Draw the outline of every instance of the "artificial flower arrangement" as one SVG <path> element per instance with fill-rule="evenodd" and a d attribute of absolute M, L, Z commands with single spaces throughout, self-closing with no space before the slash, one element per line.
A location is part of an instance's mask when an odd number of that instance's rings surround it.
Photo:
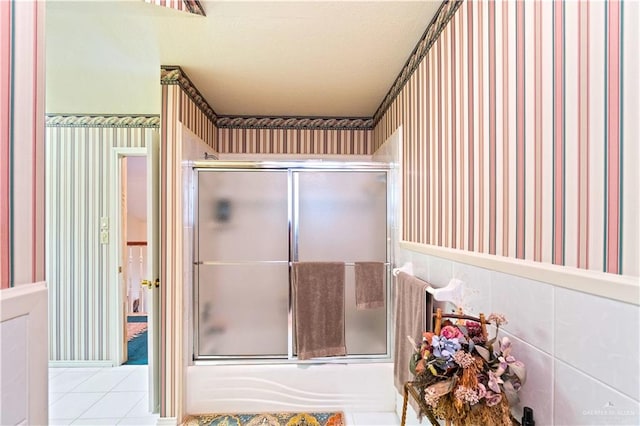
<path fill-rule="evenodd" d="M 422 343 L 418 345 L 410 363 L 410 370 L 415 375 L 414 384 L 432 414 L 437 418 L 452 422 L 457 426 L 468 425 L 512 425 L 510 406 L 518 402 L 518 393 L 526 378 L 525 365 L 514 357 L 510 340 L 506 336 L 498 339 L 499 327 L 508 322 L 503 315 L 493 313 L 485 319 L 483 314 L 478 318 L 463 315 L 461 311 L 456 314 L 443 315 L 439 308 L 436 313 L 434 331 L 423 333 Z M 486 328 L 487 324 L 495 324 L 495 335 L 490 340 Z M 458 318 L 454 322 L 442 318 Z"/>

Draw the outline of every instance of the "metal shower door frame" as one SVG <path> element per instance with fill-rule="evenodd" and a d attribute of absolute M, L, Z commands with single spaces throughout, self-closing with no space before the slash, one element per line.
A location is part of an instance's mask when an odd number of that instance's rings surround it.
<path fill-rule="evenodd" d="M 386 163 L 365 162 L 293 161 L 197 161 L 193 163 L 194 178 L 192 191 L 193 209 L 193 279 L 193 358 L 196 365 L 236 364 L 277 363 L 294 363 L 305 364 L 359 362 L 387 362 L 391 359 L 392 343 L 391 337 L 392 319 L 391 289 L 392 278 L 393 234 L 394 212 L 391 193 L 392 177 L 392 166 Z M 387 189 L 386 196 L 386 257 L 385 261 L 386 271 L 386 354 L 349 355 L 308 360 L 298 360 L 294 353 L 294 333 L 293 292 L 291 276 L 293 262 L 298 261 L 299 211 L 299 173 L 314 172 L 385 172 Z M 198 173 L 212 171 L 245 171 L 276 170 L 287 171 L 287 185 L 288 193 L 287 200 L 289 243 L 289 293 L 287 323 L 287 356 L 277 357 L 269 355 L 234 356 L 222 355 L 202 355 L 198 353 L 199 343 L 199 317 L 198 313 L 199 299 L 198 295 L 199 283 L 198 266 L 203 263 L 199 260 L 198 245 Z"/>

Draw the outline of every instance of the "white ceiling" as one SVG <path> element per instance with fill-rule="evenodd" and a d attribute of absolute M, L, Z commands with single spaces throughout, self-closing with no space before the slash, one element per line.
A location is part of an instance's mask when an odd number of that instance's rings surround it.
<path fill-rule="evenodd" d="M 47 4 L 46 28 L 47 50 L 47 113 L 160 113 L 159 65 L 180 65 L 219 115 L 318 116 L 367 117 L 374 114 L 441 2 L 437 1 L 256 1 L 201 1 L 207 16 L 201 17 L 137 1 L 86 1 L 74 2 L 49 0 Z"/>

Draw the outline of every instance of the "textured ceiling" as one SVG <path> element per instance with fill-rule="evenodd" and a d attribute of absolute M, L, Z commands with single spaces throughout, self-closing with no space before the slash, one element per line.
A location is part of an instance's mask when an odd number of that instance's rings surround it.
<path fill-rule="evenodd" d="M 139 1 L 111 2 L 85 1 L 81 2 L 47 1 L 47 113 L 159 113 L 159 65 L 180 65 L 217 113 L 223 115 L 317 116 L 363 117 L 372 116 L 397 76 L 439 6 L 441 1 L 310 1 L 290 2 L 201 1 L 206 17 L 171 10 Z"/>

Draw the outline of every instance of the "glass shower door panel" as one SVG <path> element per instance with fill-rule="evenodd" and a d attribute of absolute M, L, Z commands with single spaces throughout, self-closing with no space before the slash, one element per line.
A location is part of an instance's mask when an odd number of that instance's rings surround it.
<path fill-rule="evenodd" d="M 286 171 L 200 171 L 198 175 L 198 255 L 200 261 L 288 261 L 288 175 Z"/>
<path fill-rule="evenodd" d="M 338 261 L 348 263 L 345 269 L 345 336 L 348 355 L 357 355 L 385 354 L 387 350 L 387 307 L 365 310 L 357 310 L 355 300 L 355 276 L 353 263 L 359 261 L 387 261 L 387 174 L 383 172 L 352 172 L 311 171 L 296 173 L 298 213 L 296 218 L 298 229 L 298 261 Z"/>
<path fill-rule="evenodd" d="M 265 263 L 249 267 L 233 265 L 199 265 L 198 311 L 199 315 L 198 353 L 200 357 L 213 356 L 235 357 L 240 356 L 286 357 L 288 350 L 288 300 L 289 296 L 288 275 L 288 264 L 269 264 Z"/>
<path fill-rule="evenodd" d="M 386 261 L 387 241 L 387 223 L 386 172 L 319 172 L 298 172 L 298 255 L 300 261 Z"/>
<path fill-rule="evenodd" d="M 288 171 L 215 170 L 198 172 L 198 295 L 198 356 L 247 357 L 286 357 L 288 352 L 289 242 Z"/>
<path fill-rule="evenodd" d="M 377 354 L 381 355 L 386 353 L 387 337 L 387 329 L 386 317 L 387 308 L 385 299 L 385 306 L 381 308 L 361 310 L 356 310 L 355 291 L 355 276 L 353 267 L 346 267 L 345 280 L 345 338 L 348 355 L 368 355 Z M 387 280 L 385 275 L 384 284 L 386 289 Z"/>

